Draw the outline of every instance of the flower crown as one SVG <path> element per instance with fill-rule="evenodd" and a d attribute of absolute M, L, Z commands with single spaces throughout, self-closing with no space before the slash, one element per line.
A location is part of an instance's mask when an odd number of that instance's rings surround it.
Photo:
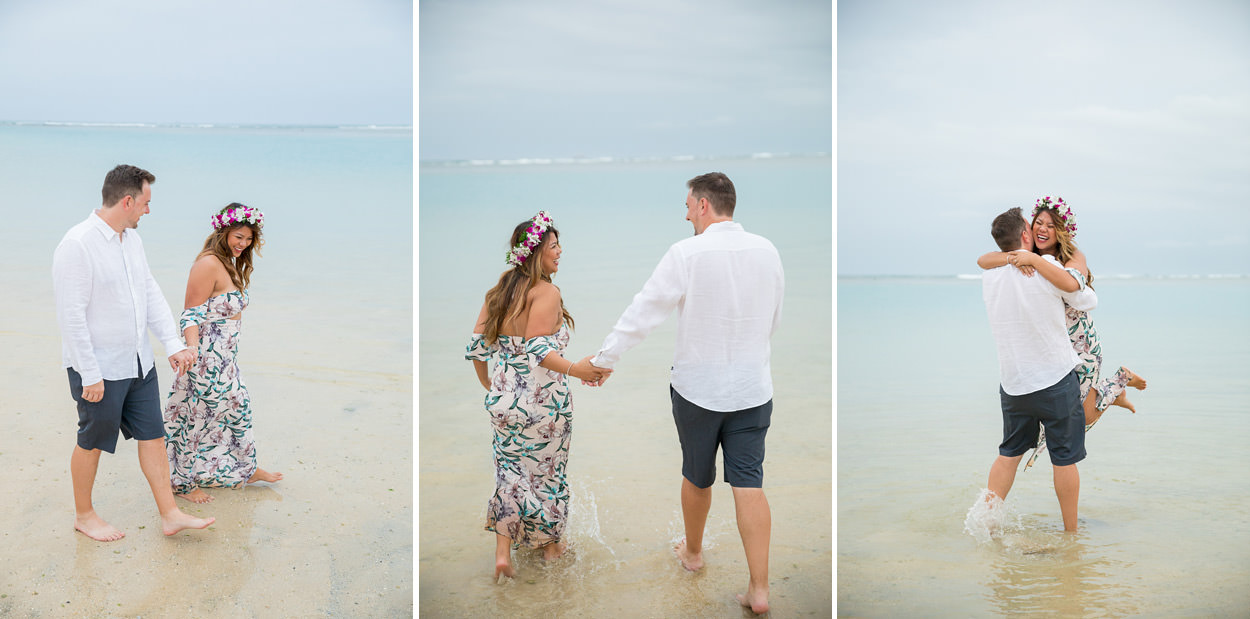
<path fill-rule="evenodd" d="M 238 223 L 244 223 L 253 224 L 259 227 L 263 228 L 264 222 L 264 216 L 262 212 L 257 209 L 250 207 L 241 205 L 233 208 L 229 208 L 223 212 L 211 217 L 211 222 L 214 230 L 220 229 Z"/>
<path fill-rule="evenodd" d="M 1077 230 L 1075 218 L 1070 208 L 1061 197 L 1057 197 L 1052 204 L 1050 196 L 1048 196 L 1038 200 L 1032 212 L 1032 219 L 1036 219 L 1037 215 L 1042 209 L 1047 208 L 1053 209 L 1071 237 L 1075 237 Z"/>
<path fill-rule="evenodd" d="M 554 222 L 545 210 L 539 212 L 531 219 L 525 235 L 518 244 L 510 249 L 506 256 L 506 263 L 512 266 L 520 266 L 531 254 L 533 250 L 540 242 L 547 230 Z"/>

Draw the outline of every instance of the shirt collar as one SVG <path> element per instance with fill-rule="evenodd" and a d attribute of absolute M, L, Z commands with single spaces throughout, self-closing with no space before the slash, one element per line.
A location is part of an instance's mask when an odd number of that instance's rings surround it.
<path fill-rule="evenodd" d="M 717 222 L 709 225 L 705 228 L 703 233 L 705 234 L 709 232 L 722 232 L 743 231 L 742 225 L 734 221 L 727 221 Z"/>
<path fill-rule="evenodd" d="M 89 219 L 94 229 L 98 232 L 107 240 L 113 240 L 115 237 L 119 242 L 122 240 L 125 230 L 121 233 L 116 232 L 94 209 Z"/>

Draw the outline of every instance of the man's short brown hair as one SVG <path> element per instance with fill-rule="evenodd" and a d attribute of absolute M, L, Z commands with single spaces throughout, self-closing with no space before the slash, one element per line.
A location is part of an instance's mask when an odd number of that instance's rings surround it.
<path fill-rule="evenodd" d="M 725 174 L 718 172 L 711 172 L 692 178 L 686 184 L 696 199 L 706 198 L 716 214 L 723 216 L 732 217 L 736 202 L 736 195 L 733 183 Z"/>
<path fill-rule="evenodd" d="M 1026 224 L 1020 207 L 1014 207 L 996 216 L 992 223 L 991 233 L 999 248 L 1003 251 L 1012 251 L 1021 248 L 1020 238 L 1025 228 Z"/>
<path fill-rule="evenodd" d="M 111 207 L 128 195 L 136 198 L 143 193 L 143 186 L 144 182 L 151 184 L 155 182 L 155 178 L 153 174 L 145 170 L 132 165 L 121 164 L 117 166 L 107 174 L 102 189 L 103 207 Z"/>

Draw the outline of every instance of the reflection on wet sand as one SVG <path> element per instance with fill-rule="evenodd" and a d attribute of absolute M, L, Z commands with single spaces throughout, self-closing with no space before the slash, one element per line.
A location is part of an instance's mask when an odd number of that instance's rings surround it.
<path fill-rule="evenodd" d="M 1009 533 L 996 542 L 999 555 L 991 570 L 987 596 L 1003 615 L 1016 616 L 1050 615 L 1079 617 L 1098 616 L 1127 616 L 1140 612 L 1132 604 L 1132 588 L 1113 577 L 1125 567 L 1103 553 L 1090 548 L 1082 541 L 1082 532 L 1068 533 L 1041 530 L 1035 525 L 1032 530 Z"/>

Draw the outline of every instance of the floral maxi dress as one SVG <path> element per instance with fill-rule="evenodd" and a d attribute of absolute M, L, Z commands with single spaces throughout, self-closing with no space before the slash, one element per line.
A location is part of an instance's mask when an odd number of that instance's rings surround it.
<path fill-rule="evenodd" d="M 569 341 L 568 325 L 563 325 L 554 335 L 526 339 L 518 336 L 500 336 L 495 343 L 489 345 L 481 334 L 473 334 L 464 358 L 487 362 L 491 386 L 484 402 L 493 427 L 493 452 L 495 468 L 495 492 L 488 504 L 485 529 L 510 538 L 514 547 L 538 548 L 561 540 L 567 520 L 569 496 L 565 472 L 571 437 L 572 406 L 566 375 L 538 366 L 551 352 L 562 353 Z"/>
<path fill-rule="evenodd" d="M 204 304 L 184 310 L 180 319 L 180 330 L 194 324 L 199 326 L 199 343 L 195 365 L 183 375 L 175 378 L 164 414 L 167 453 L 170 461 L 171 483 L 176 493 L 186 493 L 197 487 L 235 487 L 245 484 L 256 471 L 256 455 L 251 421 L 250 396 L 242 381 L 236 358 L 242 320 L 228 319 L 246 309 L 248 302 L 248 292 L 235 290 L 209 298 Z"/>
<path fill-rule="evenodd" d="M 1081 401 L 1083 402 L 1092 387 L 1096 393 L 1095 407 L 1100 411 L 1105 411 L 1124 392 L 1129 379 L 1127 370 L 1121 366 L 1111 378 L 1100 378 L 1102 354 L 1098 333 L 1088 312 L 1074 309 L 1065 302 L 1065 320 L 1071 343 L 1081 362 L 1075 369 L 1079 380 Z M 1039 433 L 1038 445 L 1025 466 L 1025 470 L 1031 467 L 1045 448 L 1045 433 L 1043 428 Z M 1077 269 L 1066 269 L 1077 281 L 1081 291 L 1085 289 L 1086 279 Z M 1085 426 L 1087 432 L 1095 425 L 1096 421 Z"/>

